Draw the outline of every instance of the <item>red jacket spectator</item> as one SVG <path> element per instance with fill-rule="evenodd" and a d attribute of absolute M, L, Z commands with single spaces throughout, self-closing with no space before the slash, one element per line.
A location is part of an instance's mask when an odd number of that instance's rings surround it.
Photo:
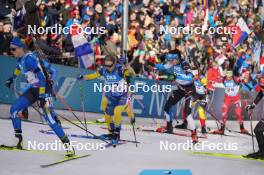
<path fill-rule="evenodd" d="M 208 83 L 207 86 L 208 90 L 213 91 L 215 90 L 215 87 L 212 85 L 215 83 L 221 83 L 221 76 L 220 71 L 218 67 L 217 63 L 213 63 L 213 67 L 209 68 L 206 75 Z"/>
<path fill-rule="evenodd" d="M 263 55 L 260 59 L 260 63 L 261 71 L 263 71 L 264 67 L 264 57 Z"/>

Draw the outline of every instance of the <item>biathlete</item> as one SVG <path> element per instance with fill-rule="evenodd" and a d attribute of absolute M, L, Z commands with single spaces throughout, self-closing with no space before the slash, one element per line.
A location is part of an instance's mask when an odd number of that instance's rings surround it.
<path fill-rule="evenodd" d="M 108 55 L 104 58 L 103 65 L 99 70 L 94 73 L 85 75 L 79 75 L 77 79 L 80 80 L 91 80 L 103 76 L 105 82 L 105 86 L 111 86 L 110 91 L 105 91 L 105 97 L 107 100 L 105 112 L 105 120 L 109 131 L 112 144 L 116 145 L 120 138 L 120 134 L 122 118 L 122 113 L 127 109 L 128 105 L 128 91 L 127 87 L 126 78 L 131 76 L 135 76 L 134 71 L 129 67 L 125 68 L 120 64 L 117 63 L 117 59 L 112 55 Z"/>
<path fill-rule="evenodd" d="M 257 124 L 254 129 L 254 133 L 255 133 L 259 149 L 259 151 L 254 153 L 248 154 L 247 157 L 252 158 L 257 158 L 255 159 L 261 158 L 259 159 L 264 159 L 264 133 L 263 135 L 264 129 L 264 118 L 262 118 Z M 264 75 L 262 75 L 259 79 L 259 84 L 257 88 L 258 92 L 259 91 L 252 104 L 247 106 L 246 109 L 248 111 L 254 109 L 256 105 L 260 102 L 263 97 L 264 93 Z"/>
<path fill-rule="evenodd" d="M 231 105 L 232 104 L 234 104 L 235 108 L 235 112 L 240 126 L 240 133 L 244 134 L 248 134 L 248 131 L 244 128 L 243 119 L 241 108 L 241 97 L 240 92 L 239 94 L 241 80 L 237 77 L 233 76 L 233 72 L 231 71 L 227 71 L 224 79 L 223 82 L 225 90 L 224 103 L 222 109 L 222 121 L 221 128 L 218 130 L 213 131 L 210 133 L 214 134 L 218 134 L 223 135 L 225 130 L 227 115 L 228 117 L 228 112 Z"/>
<path fill-rule="evenodd" d="M 206 126 L 206 114 L 205 110 L 207 105 L 207 90 L 206 88 L 207 84 L 207 80 L 205 76 L 201 75 L 202 74 L 198 71 L 200 70 L 193 70 L 192 73 L 194 76 L 194 81 L 195 91 L 193 94 L 193 105 L 191 106 L 196 106 L 196 104 L 198 104 L 197 109 L 200 122 L 202 135 L 207 133 Z"/>
<path fill-rule="evenodd" d="M 172 124 L 173 120 L 173 112 L 171 111 L 171 107 L 175 105 L 177 103 L 183 98 L 185 98 L 184 116 L 184 120 L 187 126 L 187 128 L 191 130 L 192 138 L 193 143 L 196 143 L 198 140 L 194 121 L 192 116 L 191 99 L 194 92 L 195 91 L 193 75 L 192 75 L 189 64 L 186 62 L 181 62 L 177 54 L 173 54 L 169 53 L 171 54 L 166 55 L 167 60 L 169 60 L 169 63 L 164 65 L 162 64 L 158 64 L 155 66 L 158 70 L 174 76 L 174 82 L 177 86 L 177 90 L 174 90 L 169 98 L 165 104 L 164 109 L 165 119 L 166 117 L 167 124 L 165 128 L 158 128 L 156 132 L 160 132 L 173 133 L 173 128 Z"/>
<path fill-rule="evenodd" d="M 17 113 L 28 107 L 34 103 L 38 101 L 40 106 L 43 110 L 45 119 L 51 128 L 56 134 L 60 139 L 64 145 L 66 150 L 66 156 L 74 156 L 75 152 L 67 136 L 64 132 L 61 125 L 57 121 L 57 117 L 54 110 L 52 99 L 52 84 L 49 77 L 48 72 L 45 67 L 48 67 L 48 65 L 44 66 L 43 60 L 41 60 L 34 54 L 30 52 L 26 52 L 26 46 L 18 37 L 14 37 L 11 42 L 10 49 L 12 53 L 18 60 L 17 65 L 12 77 L 8 79 L 5 83 L 6 86 L 10 88 L 15 79 L 20 75 L 24 75 L 27 80 L 28 84 L 28 88 L 12 105 L 10 109 L 10 113 L 13 126 L 15 134 L 15 144 L 12 145 L 12 147 L 16 147 L 22 149 L 23 145 L 22 128 L 21 124 L 21 120 Z"/>

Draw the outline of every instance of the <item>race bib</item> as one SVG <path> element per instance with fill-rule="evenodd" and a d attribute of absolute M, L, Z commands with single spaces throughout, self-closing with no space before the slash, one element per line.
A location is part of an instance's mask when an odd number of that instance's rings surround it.
<path fill-rule="evenodd" d="M 28 82 L 28 83 L 32 84 L 40 82 L 39 81 L 39 80 L 36 76 L 36 74 L 32 73 L 34 72 L 29 71 L 25 73 L 25 76 Z"/>
<path fill-rule="evenodd" d="M 225 89 L 225 93 L 229 96 L 236 96 L 239 92 L 239 86 L 234 86 L 236 87 L 226 87 Z"/>

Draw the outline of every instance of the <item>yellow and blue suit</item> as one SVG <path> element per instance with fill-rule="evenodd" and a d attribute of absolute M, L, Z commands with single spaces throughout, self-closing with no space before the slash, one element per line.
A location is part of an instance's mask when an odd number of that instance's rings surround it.
<path fill-rule="evenodd" d="M 117 131 L 115 132 L 120 132 L 121 128 L 122 114 L 122 112 L 126 111 L 128 113 L 129 117 L 133 117 L 132 110 L 130 105 L 128 102 L 128 91 L 127 86 L 122 89 L 118 91 L 116 91 L 112 90 L 108 92 L 104 92 L 104 95 L 102 99 L 101 107 L 104 112 L 104 115 L 107 126 L 110 132 Z M 94 73 L 83 76 L 85 80 L 89 80 L 97 78 L 101 76 L 103 76 L 105 81 L 105 85 L 111 85 L 109 86 L 116 85 L 120 87 L 121 87 L 126 84 L 125 78 L 130 76 L 134 76 L 134 72 L 132 72 L 127 69 L 123 69 L 122 65 L 118 64 L 116 64 L 113 70 L 114 71 L 109 72 L 105 67 L 100 68 L 99 70 Z"/>
<path fill-rule="evenodd" d="M 193 96 L 193 101 L 192 105 L 195 106 L 199 101 L 198 110 L 198 114 L 200 121 L 201 127 L 205 127 L 206 123 L 206 116 L 205 112 L 206 102 L 205 104 L 206 98 L 206 91 L 207 79 L 203 76 L 200 77 L 194 81 L 195 88 L 195 92 Z"/>

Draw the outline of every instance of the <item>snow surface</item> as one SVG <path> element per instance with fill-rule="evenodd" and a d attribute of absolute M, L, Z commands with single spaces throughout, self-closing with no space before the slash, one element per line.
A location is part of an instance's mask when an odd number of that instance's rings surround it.
<path fill-rule="evenodd" d="M 191 138 L 172 135 L 137 131 L 136 133 L 139 143 L 137 148 L 134 143 L 128 143 L 116 146 L 116 148 L 110 147 L 103 150 L 97 150 L 89 151 L 85 150 L 77 151 L 77 154 L 91 154 L 91 156 L 81 159 L 75 160 L 47 168 L 41 168 L 40 165 L 54 162 L 63 158 L 64 151 L 55 151 L 49 150 L 47 154 L 34 152 L 18 151 L 0 151 L 0 175 L 45 175 L 49 174 L 60 175 L 71 175 L 75 174 L 82 175 L 138 175 L 144 169 L 190 169 L 194 175 L 262 175 L 264 171 L 264 162 L 258 162 L 250 160 L 215 157 L 200 155 L 194 155 L 185 150 L 175 151 L 160 151 L 160 141 L 167 141 L 170 143 L 186 143 Z M 211 143 L 223 143 L 227 144 L 234 143 L 238 145 L 238 150 L 232 151 L 212 151 L 205 149 L 204 151 L 238 154 L 246 154 L 252 152 L 252 141 L 250 136 L 227 132 L 225 133 L 235 137 L 211 135 L 207 139 L 200 139 L 200 141 L 208 141 Z M 49 126 L 24 122 L 22 124 L 24 140 L 24 148 L 27 148 L 28 141 L 34 141 L 44 143 L 54 142 L 57 136 L 40 133 L 39 130 L 48 130 Z M 0 144 L 9 144 L 13 139 L 13 132 L 11 120 L 0 119 Z M 66 122 L 63 122 L 63 126 L 67 126 L 71 128 L 64 131 L 69 134 L 76 134 L 85 135 L 85 132 Z M 121 139 L 134 140 L 133 132 L 129 130 L 130 125 L 124 125 L 124 129 L 121 134 Z M 138 119 L 137 122 L 147 128 L 154 128 L 157 126 L 152 119 Z M 93 125 L 89 124 L 88 129 L 92 132 L 99 135 L 107 132 L 100 127 L 103 125 Z M 103 143 L 102 141 L 89 139 L 69 137 L 70 139 L 81 143 Z M 229 121 L 227 126 L 230 129 L 239 130 L 237 121 Z M 1 116 L 6 118 L 7 114 L 7 106 L 0 106 Z M 88 119 L 100 118 L 102 114 L 95 114 L 87 113 Z M 217 127 L 214 121 L 208 121 L 207 124 L 212 129 Z M 37 115 L 32 117 L 33 113 L 30 110 L 31 118 L 36 120 L 40 120 Z M 250 130 L 250 126 L 248 122 L 244 126 Z M 82 113 L 78 113 L 78 117 L 82 118 Z M 128 122 L 127 118 L 124 118 L 124 123 Z M 64 113 L 70 116 L 66 110 Z M 158 120 L 161 125 L 163 121 Z M 256 140 L 255 141 L 255 147 L 257 147 Z"/>

